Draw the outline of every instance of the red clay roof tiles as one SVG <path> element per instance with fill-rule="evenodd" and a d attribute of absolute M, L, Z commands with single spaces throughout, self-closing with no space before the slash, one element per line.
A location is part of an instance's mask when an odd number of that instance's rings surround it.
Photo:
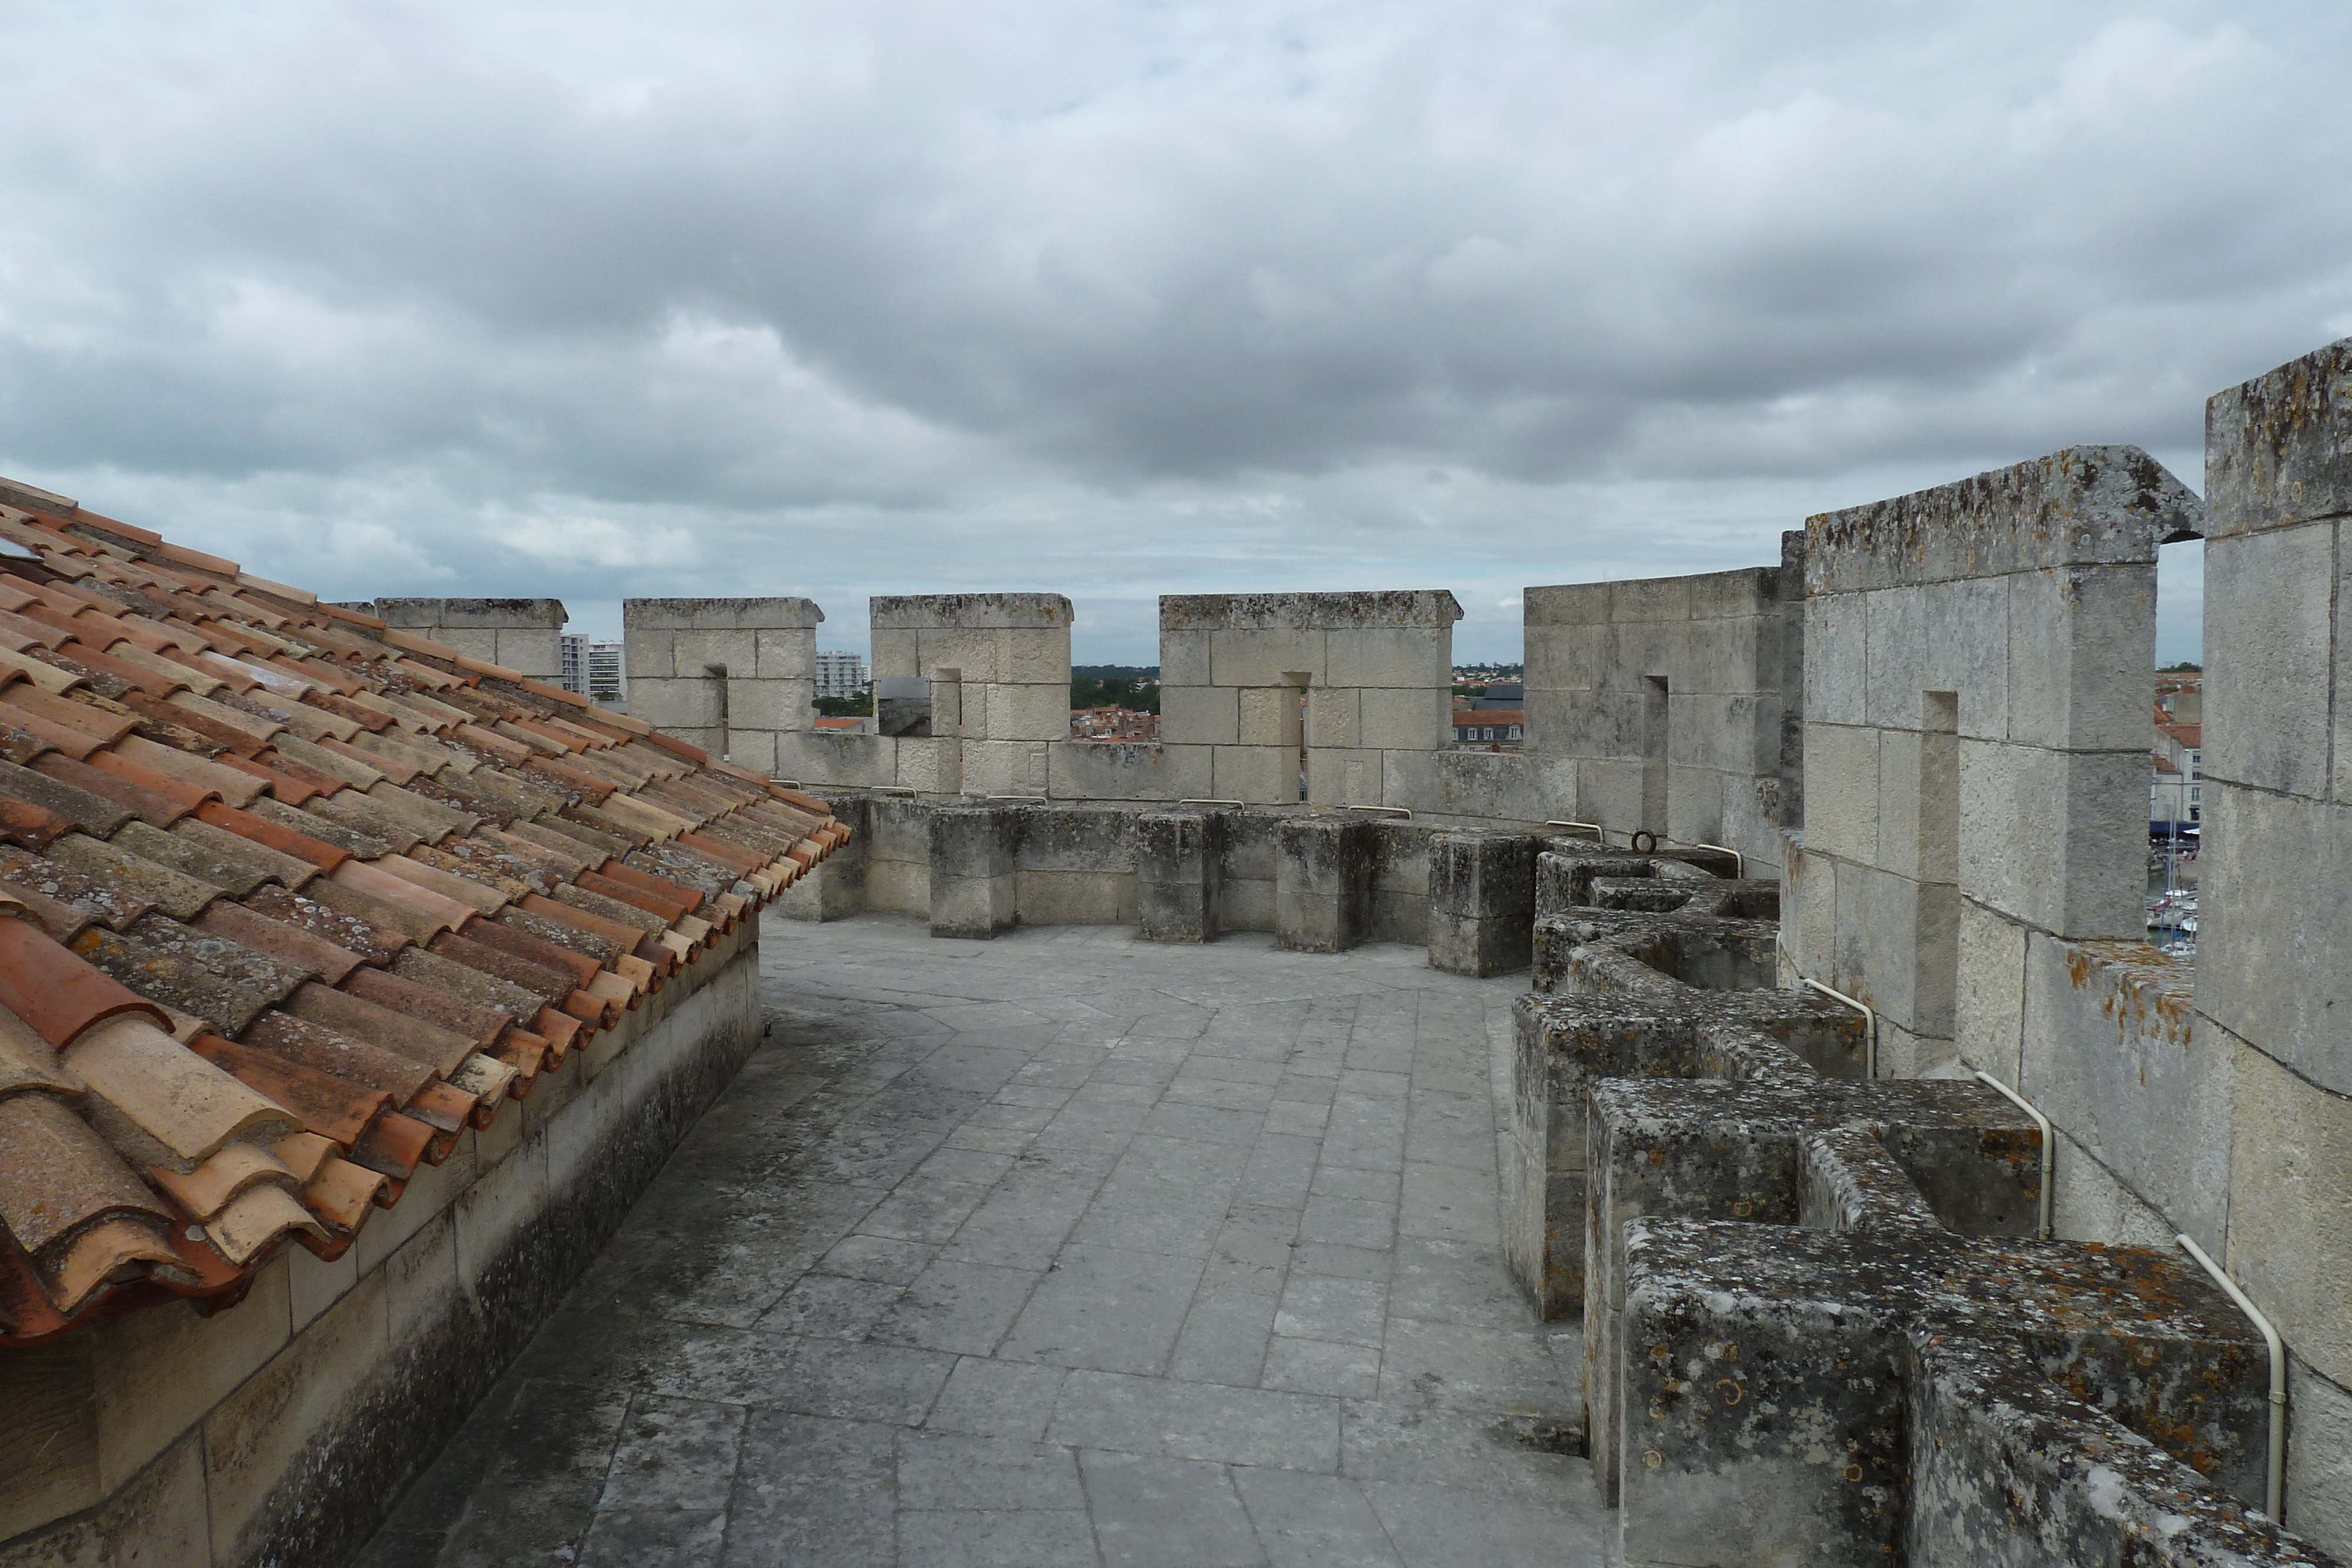
<path fill-rule="evenodd" d="M 189 1293 L 235 1301 L 253 1270 L 289 1239 L 331 1258 L 423 1162 L 446 1158 L 464 1126 L 484 1124 L 844 838 L 822 800 L 782 789 L 583 699 L 59 500 L 54 514 L 0 507 L 0 1347 L 32 1343 L 136 1305 Z"/>

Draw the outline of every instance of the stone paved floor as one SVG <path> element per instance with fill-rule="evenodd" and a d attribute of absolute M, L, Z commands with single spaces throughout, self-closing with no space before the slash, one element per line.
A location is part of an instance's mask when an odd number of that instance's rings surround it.
<path fill-rule="evenodd" d="M 991 944 L 931 940 L 921 924 L 876 915 L 823 927 L 771 921 L 763 948 L 769 1040 L 657 1179 L 605 1253 L 368 1550 L 366 1564 L 1059 1565 L 1597 1564 L 1601 1516 L 1582 1462 L 1543 1450 L 1544 1417 L 1572 1414 L 1577 1339 L 1539 1330 L 1498 1263 L 1495 1091 L 1517 978 L 1474 982 L 1429 970 L 1420 949 L 1380 946 L 1337 956 L 1278 953 L 1260 936 L 1194 948 L 1139 945 L 1125 928 L 1024 929 Z"/>

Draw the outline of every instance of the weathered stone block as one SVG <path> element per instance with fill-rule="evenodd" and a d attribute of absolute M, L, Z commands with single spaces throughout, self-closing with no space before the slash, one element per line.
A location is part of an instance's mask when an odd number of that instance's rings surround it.
<path fill-rule="evenodd" d="M 2211 515 L 2204 534 L 2212 540 L 2352 511 L 2352 455 L 2342 437 L 2352 418 L 2352 339 L 2346 338 L 2213 396 L 2207 404 L 2207 495 Z"/>
<path fill-rule="evenodd" d="M 1210 631 L 1212 681 L 1218 686 L 1268 686 L 1285 685 L 1289 674 L 1303 674 L 1320 679 L 1325 668 L 1324 632 L 1318 629 L 1271 627 Z"/>
<path fill-rule="evenodd" d="M 2296 1532 L 2341 1554 L 2352 1545 L 2352 1393 L 2317 1375 L 2299 1361 L 2291 1359 L 2289 1396 L 2290 1428 L 2284 1494 L 2285 1521 Z"/>
<path fill-rule="evenodd" d="M 2352 1170 L 2352 1100 L 2319 1088 L 2255 1050 L 2234 1056 L 2234 1147 L 2231 1155 L 2226 1264 L 2252 1300 L 2272 1316 L 2280 1333 L 2312 1367 L 2338 1385 L 2352 1384 L 2352 1207 L 2345 1202 L 2345 1173 Z"/>
<path fill-rule="evenodd" d="M 562 672 L 561 646 L 558 630 L 541 628 L 501 629 L 495 632 L 495 662 L 531 678 L 552 682 L 559 679 Z"/>
<path fill-rule="evenodd" d="M 812 783 L 857 786 L 897 784 L 898 739 L 875 735 L 803 730 L 780 733 L 777 741 L 776 776 Z"/>
<path fill-rule="evenodd" d="M 2156 584 L 2152 563 L 2021 572 L 2011 578 L 2008 696 L 2010 738 L 2049 747 L 2106 748 L 2146 747 L 2149 740 L 2149 671 L 2153 668 Z"/>
<path fill-rule="evenodd" d="M 1443 750 L 1434 752 L 1394 751 L 1383 753 L 1383 802 L 1407 806 L 1420 815 L 1485 819 L 1535 826 L 1550 820 L 1572 820 L 1578 805 L 1578 762 L 1533 754 Z"/>
<path fill-rule="evenodd" d="M 917 677 L 919 674 L 920 654 L 919 633 L 911 630 L 877 628 L 871 632 L 869 665 L 872 675 L 877 680 L 888 677 Z"/>
<path fill-rule="evenodd" d="M 431 634 L 430 628 L 486 629 L 534 627 L 560 631 L 569 617 L 561 600 L 551 598 L 378 598 L 375 613 L 392 627 L 416 629 Z"/>
<path fill-rule="evenodd" d="M 1868 665 L 1866 624 L 1870 598 L 1861 593 L 1837 593 L 1807 598 L 1802 604 L 1805 651 L 1803 715 L 1810 723 L 1861 725 L 1868 720 Z"/>
<path fill-rule="evenodd" d="M 724 758 L 735 765 L 771 777 L 777 776 L 776 766 L 780 731 L 766 729 L 748 729 L 731 727 L 727 732 L 722 752 Z"/>
<path fill-rule="evenodd" d="M 632 716 L 666 731 L 681 727 L 712 727 L 720 722 L 721 682 L 708 676 L 673 677 L 639 677 L 633 673 L 630 681 L 630 706 Z"/>
<path fill-rule="evenodd" d="M 1427 915 L 1430 963 L 1443 971 L 1482 977 L 1507 973 L 1528 967 L 1531 962 L 1536 840 L 1532 835 L 1503 832 L 1446 831 L 1432 835 L 1428 841 Z"/>
<path fill-rule="evenodd" d="M 1530 620 L 1524 630 L 1525 687 L 1528 691 L 1587 689 L 1600 686 L 1614 665 L 1616 646 L 1615 629 L 1604 622 L 1561 624 L 1539 623 Z M 1530 606 L 1535 594 L 1545 591 L 1528 590 Z"/>
<path fill-rule="evenodd" d="M 1059 800 L 1104 799 L 1143 800 L 1171 800 L 1213 796 L 1210 747 L 1160 742 L 1073 741 L 1049 747 L 1048 793 Z"/>
<path fill-rule="evenodd" d="M 1332 685 L 1374 688 L 1430 688 L 1444 692 L 1451 688 L 1451 627 L 1362 627 L 1333 629 L 1326 633 L 1324 676 Z"/>
<path fill-rule="evenodd" d="M 992 685 L 986 687 L 987 724 L 983 734 L 990 739 L 1066 742 L 1070 734 L 1069 685 L 1066 678 L 1054 685 Z"/>
<path fill-rule="evenodd" d="M 2208 775 L 2288 794 L 2322 798 L 2332 792 L 2329 766 L 2336 528 L 2326 525 L 2279 528 L 2210 541 L 2205 549 L 2206 615 L 2213 635 L 2208 664 L 2204 767 Z"/>
<path fill-rule="evenodd" d="M 1875 864 L 1879 854 L 1879 813 L 1882 798 L 1879 729 L 1818 723 L 1808 719 L 1805 740 L 1807 807 L 1805 831 L 1808 852 L 1836 856 L 1864 864 Z"/>
<path fill-rule="evenodd" d="M 763 630 L 754 632 L 756 672 L 760 679 L 814 680 L 815 674 L 816 636 L 814 629 L 806 630 Z"/>
<path fill-rule="evenodd" d="M 1139 915 L 1138 884 L 1132 874 L 1103 872 L 1021 870 L 1014 874 L 1016 915 L 1019 923 L 1053 925 L 1134 924 Z"/>
<path fill-rule="evenodd" d="M 1211 780 L 1201 797 L 1272 805 L 1297 804 L 1299 784 L 1298 751 L 1287 747 L 1213 747 Z"/>
<path fill-rule="evenodd" d="M 723 597 L 627 599 L 623 601 L 624 632 L 641 630 L 768 630 L 813 629 L 824 620 L 823 612 L 813 601 L 796 597 Z"/>
<path fill-rule="evenodd" d="M 2146 810 L 2148 769 L 2145 749 L 2116 753 L 2067 752 L 1962 739 L 1959 743 L 1960 776 L 1959 862 L 1962 885 L 1970 896 L 2028 924 L 2076 938 L 2137 936 L 2144 931 Z"/>
<path fill-rule="evenodd" d="M 1066 625 L 1034 628 L 1010 627 L 999 629 L 996 633 L 1001 680 L 1013 684 L 1058 687 L 1064 694 L 1063 706 L 1066 714 L 1066 694 L 1071 680 L 1069 629 Z"/>
<path fill-rule="evenodd" d="M 2028 929 L 1964 898 L 1958 909 L 1958 998 L 1954 1019 L 1954 1040 L 1959 1058 L 1969 1069 L 1986 1071 L 2012 1084 L 2020 1081 Z"/>
<path fill-rule="evenodd" d="M 1523 591 L 1523 618 L 1528 628 L 1608 624 L 1612 617 L 1611 583 L 1598 582 L 1528 588 Z"/>
<path fill-rule="evenodd" d="M 2094 1158 L 2209 1249 L 2221 1244 L 2229 1217 L 2231 1183 L 2231 1126 L 2239 1048 L 2220 1030 L 2193 1030 L 2191 966 L 2133 942 L 2067 943 L 2037 934 L 2032 936 L 2022 1003 L 2023 1078 L 2016 1084 Z M 2060 1170 L 2062 1191 L 2073 1173 Z"/>
<path fill-rule="evenodd" d="M 2204 532 L 2204 504 L 2149 455 L 2133 445 L 2069 447 L 2045 457 L 1892 499 L 1808 518 L 1807 595 L 1885 588 L 2081 565 L 2153 564 L 2157 544 L 2165 538 Z"/>
<path fill-rule="evenodd" d="M 674 672 L 673 660 L 674 632 L 667 629 L 643 629 L 632 626 L 625 631 L 624 640 L 624 657 L 626 673 L 633 687 L 639 679 L 670 676 Z"/>
<path fill-rule="evenodd" d="M 1359 693 L 1358 744 L 1367 748 L 1414 750 L 1433 750 L 1452 744 L 1451 699 L 1447 687 L 1440 685 L 1412 689 L 1368 689 Z"/>
<path fill-rule="evenodd" d="M 1297 748 L 1301 742 L 1303 720 L 1302 693 L 1293 686 L 1244 688 L 1237 690 L 1237 740 L 1241 745 Z"/>
<path fill-rule="evenodd" d="M 1365 939 L 1371 887 L 1372 839 L 1369 823 L 1338 817 L 1310 816 L 1284 819 L 1279 825 L 1276 860 L 1276 941 L 1279 947 L 1300 951 L 1336 952 L 1353 947 Z"/>
<path fill-rule="evenodd" d="M 971 877 L 945 874 L 934 867 L 929 878 L 929 913 L 931 936 L 939 937 L 989 939 L 1013 926 L 1017 913 L 1016 878 L 1010 873 L 997 876 Z"/>
<path fill-rule="evenodd" d="M 1032 592 L 981 592 L 930 595 L 882 595 L 869 599 L 869 615 L 874 628 L 925 630 L 947 628 L 1033 630 L 1051 627 L 1066 628 L 1073 619 L 1069 601 L 1060 594 Z"/>
<path fill-rule="evenodd" d="M 1362 694 L 1354 689 L 1318 685 L 1308 692 L 1306 725 L 1308 747 L 1318 748 L 1354 748 L 1366 745 L 1362 738 L 1360 700 Z"/>
<path fill-rule="evenodd" d="M 814 684 L 812 679 L 730 678 L 727 682 L 726 720 L 730 729 L 782 731 L 810 728 L 814 713 Z"/>
<path fill-rule="evenodd" d="M 1206 630 L 1179 631 L 1162 628 L 1160 638 L 1160 678 L 1164 692 L 1171 685 L 1206 685 L 1211 684 L 1210 634 Z"/>
<path fill-rule="evenodd" d="M 682 675 L 705 675 L 720 669 L 731 677 L 756 677 L 758 667 L 758 642 L 756 632 L 746 630 L 714 630 L 699 629 L 672 632 L 672 654 L 675 670 Z"/>
<path fill-rule="evenodd" d="M 1238 695 L 1231 686 L 1161 686 L 1161 737 L 1170 744 L 1233 745 L 1238 742 Z"/>
<path fill-rule="evenodd" d="M 981 880 L 1007 875 L 1014 870 L 1021 818 L 1014 809 L 982 806 L 940 806 L 929 813 L 929 861 L 935 875 Z"/>

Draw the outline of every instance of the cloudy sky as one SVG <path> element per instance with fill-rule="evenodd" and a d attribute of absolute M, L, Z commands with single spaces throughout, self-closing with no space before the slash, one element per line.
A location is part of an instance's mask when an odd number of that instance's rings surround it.
<path fill-rule="evenodd" d="M 868 592 L 1052 589 L 1077 601 L 1080 659 L 1150 661 L 1160 591 L 1450 586 L 1465 605 L 1461 655 L 1517 657 L 1521 586 L 1764 563 L 1801 517 L 2087 441 L 2138 442 L 2198 486 L 2203 397 L 2352 329 L 2352 120 L 2342 105 L 2352 10 L 2335 0 L 2110 5 L 1863 0 L 1670 5 L 1649 0 L 1185 3 L 900 0 L 185 5 L 0 2 L 10 87 L 0 164 L 0 470 L 323 592 L 559 594 L 581 630 L 610 634 L 625 594 L 798 593 L 827 608 L 826 645 L 862 647 Z M 2165 653 L 2194 653 L 2194 561 L 2167 573 Z"/>

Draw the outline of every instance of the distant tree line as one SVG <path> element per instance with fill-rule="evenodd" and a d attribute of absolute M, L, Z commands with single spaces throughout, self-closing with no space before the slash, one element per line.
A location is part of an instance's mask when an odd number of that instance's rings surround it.
<path fill-rule="evenodd" d="M 874 713 L 872 694 L 870 689 L 856 696 L 848 697 L 818 695 L 814 700 L 814 710 L 821 716 L 830 717 L 869 716 Z"/>
<path fill-rule="evenodd" d="M 1154 714 L 1160 713 L 1160 700 L 1158 666 L 1133 666 L 1115 664 L 1073 665 L 1070 703 L 1073 709 L 1109 706 Z"/>

